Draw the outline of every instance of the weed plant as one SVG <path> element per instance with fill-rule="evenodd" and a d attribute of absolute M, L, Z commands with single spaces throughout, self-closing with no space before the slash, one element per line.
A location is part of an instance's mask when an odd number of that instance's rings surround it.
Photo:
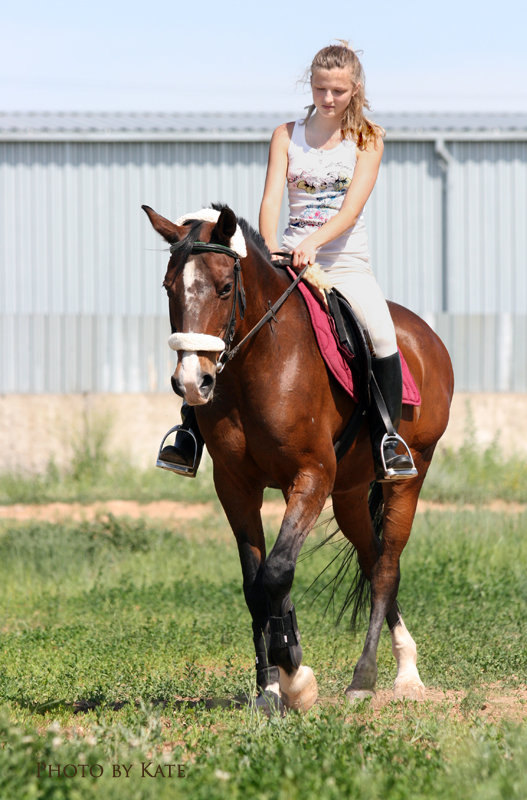
<path fill-rule="evenodd" d="M 169 472 L 154 467 L 154 455 L 151 468 L 140 469 L 128 463 L 124 457 L 110 455 L 104 450 L 90 458 L 85 451 L 78 452 L 67 468 L 61 469 L 51 460 L 44 472 L 36 474 L 19 471 L 0 474 L 0 504 L 26 503 L 73 502 L 87 503 L 114 499 L 133 500 L 144 503 L 165 499 L 191 503 L 198 502 L 217 502 L 212 477 L 212 464 L 206 455 L 195 479 L 180 478 Z"/>
<path fill-rule="evenodd" d="M 57 501 L 89 503 L 93 501 L 114 499 L 135 500 L 144 503 L 162 499 L 177 500 L 190 503 L 217 501 L 212 478 L 212 465 L 206 453 L 196 479 L 184 479 L 154 467 L 154 452 L 150 469 L 140 469 L 130 464 L 126 456 L 111 454 L 108 445 L 111 421 L 104 418 L 97 421 L 86 419 L 82 435 L 75 438 L 70 445 L 72 456 L 68 467 L 60 470 L 52 459 L 41 474 L 31 474 L 20 471 L 0 474 L 0 504 L 25 503 L 44 503 Z M 441 448 L 435 455 L 421 494 L 424 499 L 446 502 L 479 504 L 495 499 L 507 501 L 526 502 L 527 459 L 515 454 L 507 454 L 496 439 L 486 450 L 476 447 L 473 426 L 469 417 L 469 427 L 465 441 L 459 449 Z"/>
<path fill-rule="evenodd" d="M 466 436 L 461 447 L 457 449 L 440 447 L 434 458 L 421 494 L 424 499 L 431 499 L 442 502 L 452 502 L 480 504 L 496 499 L 523 503 L 527 501 L 527 459 L 517 453 L 507 453 L 500 443 L 498 434 L 488 448 L 482 448 L 477 445 L 476 428 L 469 402 L 467 408 Z"/>
<path fill-rule="evenodd" d="M 212 465 L 206 453 L 197 477 L 193 479 L 179 479 L 169 472 L 154 467 L 157 452 L 152 452 L 152 468 L 140 469 L 130 463 L 128 454 L 111 451 L 109 444 L 113 421 L 110 416 L 85 412 L 81 417 L 79 430 L 71 441 L 62 443 L 63 451 L 70 454 L 68 465 L 60 469 L 52 458 L 43 472 L 35 474 L 22 470 L 0 473 L 0 504 L 26 503 L 71 502 L 87 503 L 114 499 L 133 500 L 143 503 L 164 499 L 177 500 L 190 503 L 216 501 L 212 478 Z"/>
<path fill-rule="evenodd" d="M 506 455 L 497 441 L 484 450 L 478 449 L 471 441 L 467 441 L 457 450 L 450 448 L 439 451 L 435 456 L 424 484 L 421 498 L 443 502 L 468 503 L 480 505 L 496 498 L 508 502 L 527 503 L 527 459 L 516 454 Z"/>

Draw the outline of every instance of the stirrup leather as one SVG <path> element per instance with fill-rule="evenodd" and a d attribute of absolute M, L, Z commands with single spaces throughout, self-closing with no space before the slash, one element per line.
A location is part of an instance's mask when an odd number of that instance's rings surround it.
<path fill-rule="evenodd" d="M 158 456 L 156 462 L 156 467 L 177 473 L 189 477 L 195 477 L 199 463 L 198 454 L 198 444 L 196 436 L 192 430 L 184 428 L 180 425 L 176 425 L 167 432 L 164 437 L 159 448 Z M 174 432 L 187 434 L 192 438 L 194 447 L 194 456 L 192 465 L 179 464 L 166 460 L 162 457 L 162 452 L 168 437 Z"/>
<path fill-rule="evenodd" d="M 392 480 L 397 479 L 401 480 L 413 478 L 418 474 L 413 459 L 411 452 L 407 444 L 399 434 L 394 431 L 389 433 L 385 433 L 381 441 L 380 450 L 380 454 L 381 462 L 385 478 L 385 480 Z M 396 469 L 392 467 L 388 468 L 386 463 L 385 454 L 385 446 L 395 439 L 398 444 L 402 444 L 406 455 L 411 462 L 411 466 L 403 469 Z"/>

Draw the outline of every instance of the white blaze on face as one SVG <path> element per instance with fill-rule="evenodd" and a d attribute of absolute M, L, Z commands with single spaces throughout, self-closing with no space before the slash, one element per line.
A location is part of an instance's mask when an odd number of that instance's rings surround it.
<path fill-rule="evenodd" d="M 201 381 L 201 367 L 197 353 L 192 351 L 181 351 L 179 360 L 180 370 L 179 377 L 185 388 L 187 402 L 202 402 L 201 395 L 199 389 Z"/>
<path fill-rule="evenodd" d="M 185 400 L 191 404 L 200 404 L 205 402 L 200 390 L 203 374 L 199 358 L 195 350 L 179 350 L 178 368 L 179 378 L 185 389 Z M 190 259 L 186 264 L 183 271 L 183 279 L 184 305 L 191 319 L 198 314 L 200 301 L 202 297 L 202 286 L 199 277 L 195 259 Z M 198 339 L 196 335 L 187 335 L 190 340 L 193 338 Z"/>
<path fill-rule="evenodd" d="M 185 265 L 183 272 L 184 302 L 185 307 L 191 316 L 196 311 L 200 293 L 199 285 L 200 283 L 198 277 L 195 259 L 191 258 Z"/>

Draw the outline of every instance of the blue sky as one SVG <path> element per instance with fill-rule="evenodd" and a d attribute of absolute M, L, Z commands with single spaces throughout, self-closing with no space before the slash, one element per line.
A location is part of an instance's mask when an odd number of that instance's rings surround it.
<path fill-rule="evenodd" d="M 25 0 L 4 7 L 0 29 L 0 110 L 235 111 L 298 111 L 310 98 L 300 79 L 316 50 L 342 37 L 363 53 L 367 93 L 374 110 L 417 111 L 527 111 L 527 3 L 523 0 L 503 0 L 499 3 L 453 0 L 431 3 L 421 0 L 366 1 L 260 0 L 256 3 L 227 0 L 192 2 L 93 0 L 89 3 Z"/>

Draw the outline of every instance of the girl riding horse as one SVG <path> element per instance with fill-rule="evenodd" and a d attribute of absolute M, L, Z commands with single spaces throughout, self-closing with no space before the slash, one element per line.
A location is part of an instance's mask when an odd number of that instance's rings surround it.
<path fill-rule="evenodd" d="M 364 107 L 369 108 L 365 95 L 363 70 L 356 53 L 344 44 L 321 49 L 312 61 L 310 78 L 313 100 L 305 118 L 278 126 L 271 139 L 266 180 L 260 213 L 260 231 L 271 252 L 286 250 L 292 252 L 292 266 L 300 267 L 317 262 L 323 269 L 332 285 L 338 288 L 348 301 L 364 329 L 372 354 L 372 371 L 393 424 L 388 428 L 374 403 L 369 413 L 369 426 L 377 481 L 406 480 L 417 475 L 410 451 L 406 446 L 404 453 L 396 453 L 399 441 L 392 433 L 397 430 L 401 417 L 402 395 L 402 374 L 394 326 L 384 297 L 371 269 L 363 208 L 375 184 L 383 151 L 383 129 L 364 117 Z M 202 449 L 202 439 L 192 409 L 185 405 L 182 410 L 183 424 L 174 444 L 164 447 L 160 455 L 161 466 L 194 476 Z M 289 203 L 289 223 L 279 247 L 276 235 L 282 194 L 287 181 Z"/>

